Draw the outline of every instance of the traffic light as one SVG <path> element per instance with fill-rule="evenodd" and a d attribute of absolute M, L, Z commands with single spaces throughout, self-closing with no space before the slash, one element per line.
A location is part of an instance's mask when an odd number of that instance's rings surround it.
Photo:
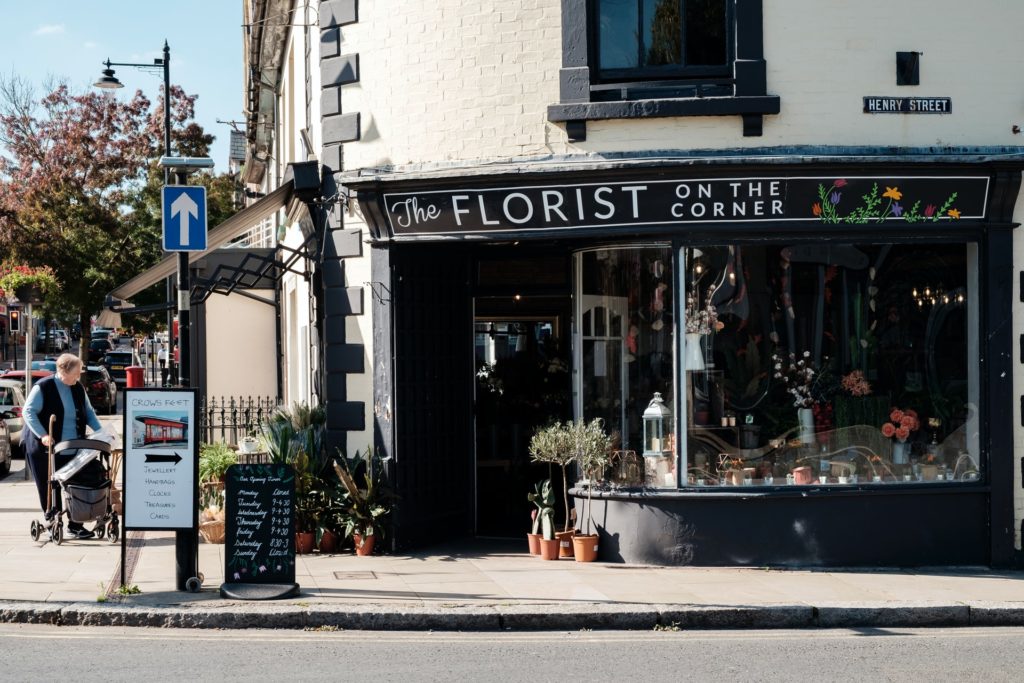
<path fill-rule="evenodd" d="M 20 311 L 16 310 L 10 310 L 10 332 L 20 332 Z"/>

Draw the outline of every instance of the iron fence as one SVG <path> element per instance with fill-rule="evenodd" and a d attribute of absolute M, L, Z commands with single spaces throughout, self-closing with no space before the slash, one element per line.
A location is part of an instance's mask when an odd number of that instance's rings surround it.
<path fill-rule="evenodd" d="M 203 443 L 223 442 L 235 447 L 242 437 L 257 433 L 259 425 L 284 406 L 278 399 L 271 397 L 251 397 L 208 397 L 203 400 L 200 407 L 200 427 L 199 432 Z"/>

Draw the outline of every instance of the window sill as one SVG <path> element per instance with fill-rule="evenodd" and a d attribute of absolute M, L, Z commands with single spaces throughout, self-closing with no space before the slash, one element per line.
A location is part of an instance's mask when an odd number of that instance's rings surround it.
<path fill-rule="evenodd" d="M 548 106 L 548 120 L 555 122 L 566 122 L 570 133 L 570 141 L 585 141 L 585 122 L 589 120 L 600 120 L 617 119 L 740 115 L 744 117 L 744 136 L 761 136 L 761 115 L 780 113 L 780 98 L 776 96 L 740 96 L 734 97 L 681 98 L 602 102 L 561 103 Z"/>

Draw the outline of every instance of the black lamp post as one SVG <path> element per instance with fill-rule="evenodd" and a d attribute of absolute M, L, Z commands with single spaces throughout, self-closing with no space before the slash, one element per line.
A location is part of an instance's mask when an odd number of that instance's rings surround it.
<path fill-rule="evenodd" d="M 109 90 L 122 88 L 123 84 L 115 77 L 113 66 L 124 66 L 145 69 L 162 68 L 164 84 L 164 159 L 171 156 L 170 78 L 169 73 L 170 51 L 166 39 L 162 59 L 154 59 L 152 64 L 104 62 L 105 67 L 101 77 L 94 85 L 99 88 Z M 179 319 L 178 340 L 180 359 L 178 379 L 181 386 L 189 386 L 189 347 L 187 343 L 189 331 L 189 286 L 188 253 L 178 253 L 178 299 Z M 195 529 L 188 531 L 176 531 L 176 582 L 178 590 L 186 590 L 188 579 L 194 575 L 197 567 L 198 541 Z M 173 313 L 169 308 L 167 321 L 168 331 L 169 361 L 173 359 Z M 169 186 L 171 169 L 164 165 L 164 184 Z M 176 173 L 179 184 L 187 184 L 187 173 Z M 122 544 L 122 556 L 125 549 Z"/>
<path fill-rule="evenodd" d="M 105 90 L 119 89 L 125 86 L 116 78 L 113 66 L 123 66 L 144 69 L 162 68 L 165 98 L 164 107 L 164 157 L 171 156 L 170 80 L 169 73 L 170 51 L 166 39 L 162 58 L 153 59 L 153 64 L 137 63 L 113 63 L 109 59 L 103 63 L 106 67 L 102 72 L 102 76 L 93 85 Z M 167 315 L 168 343 L 168 362 L 173 364 L 175 342 L 179 347 L 180 359 L 178 379 L 181 386 L 189 386 L 189 360 L 185 352 L 187 345 L 181 344 L 181 339 L 187 338 L 188 327 L 182 328 L 182 320 L 179 314 L 179 339 L 175 340 L 173 334 L 173 310 L 169 309 Z M 188 276 L 188 254 L 178 254 L 178 282 L 180 291 L 182 283 L 187 282 Z M 170 168 L 164 167 L 164 185 L 170 184 Z M 168 283 L 168 293 L 170 301 L 171 287 Z"/>

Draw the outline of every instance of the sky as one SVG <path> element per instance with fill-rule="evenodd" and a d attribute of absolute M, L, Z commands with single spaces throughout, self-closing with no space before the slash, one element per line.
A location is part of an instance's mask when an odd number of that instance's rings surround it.
<path fill-rule="evenodd" d="M 74 92 L 88 90 L 101 75 L 104 61 L 146 63 L 161 57 L 165 39 L 171 48 L 170 75 L 172 84 L 181 85 L 188 94 L 197 94 L 196 119 L 207 132 L 217 136 L 211 151 L 217 173 L 226 172 L 230 127 L 216 120 L 243 122 L 243 105 L 242 0 L 109 0 L 88 2 L 81 0 L 0 0 L 0 23 L 3 27 L 0 43 L 0 73 L 6 78 L 14 74 L 34 85 L 37 95 L 44 95 L 44 86 L 50 77 L 66 80 Z M 162 87 L 162 70 L 147 71 L 129 67 L 115 67 L 116 76 L 125 86 L 115 96 L 128 100 L 139 89 L 155 103 Z"/>

